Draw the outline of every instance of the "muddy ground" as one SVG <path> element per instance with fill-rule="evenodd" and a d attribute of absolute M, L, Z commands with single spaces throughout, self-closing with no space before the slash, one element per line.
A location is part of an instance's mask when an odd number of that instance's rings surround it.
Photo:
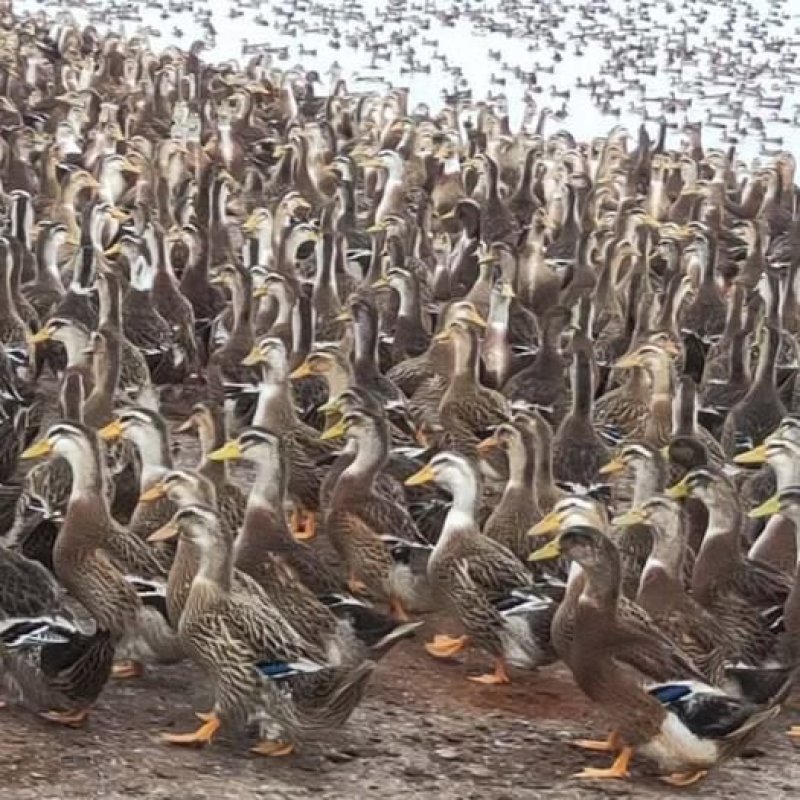
<path fill-rule="evenodd" d="M 65 730 L 15 708 L 0 711 L 0 800 L 121 800 L 125 798 L 171 798 L 175 800 L 296 800 L 313 797 L 326 800 L 439 798 L 443 800 L 513 800 L 517 798 L 668 797 L 682 795 L 721 798 L 796 798 L 800 781 L 800 755 L 784 732 L 789 722 L 800 722 L 800 712 L 789 710 L 755 741 L 750 750 L 692 789 L 676 790 L 659 784 L 644 763 L 635 763 L 631 780 L 597 783 L 576 780 L 570 776 L 587 763 L 602 767 L 609 761 L 605 755 L 586 754 L 570 746 L 571 737 L 604 734 L 604 726 L 572 684 L 563 667 L 547 668 L 536 674 L 518 675 L 510 687 L 487 687 L 469 683 L 464 678 L 489 666 L 477 653 L 460 662 L 434 662 L 421 648 L 428 631 L 415 640 L 402 643 L 379 665 L 367 698 L 335 740 L 313 743 L 285 759 L 266 759 L 248 754 L 248 742 L 222 736 L 204 751 L 176 748 L 159 743 L 158 732 L 194 728 L 193 711 L 209 707 L 201 675 L 192 667 L 153 668 L 140 680 L 113 683 L 102 696 L 84 730 Z"/>

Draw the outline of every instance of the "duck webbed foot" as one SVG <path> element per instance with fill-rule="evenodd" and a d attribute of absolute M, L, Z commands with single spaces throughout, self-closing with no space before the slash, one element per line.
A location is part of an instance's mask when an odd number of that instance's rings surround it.
<path fill-rule="evenodd" d="M 114 663 L 112 669 L 112 678 L 119 680 L 141 678 L 144 674 L 144 666 L 139 662 L 131 660 Z"/>
<path fill-rule="evenodd" d="M 706 769 L 682 773 L 675 773 L 671 775 L 662 777 L 661 780 L 670 785 L 677 787 L 686 787 L 692 785 L 701 780 L 707 775 Z"/>
<path fill-rule="evenodd" d="M 79 709 L 65 712 L 57 711 L 53 711 L 43 712 L 39 714 L 40 717 L 51 722 L 72 728 L 80 728 L 84 726 L 88 719 L 88 709 Z"/>
<path fill-rule="evenodd" d="M 622 744 L 617 731 L 612 730 L 609 734 L 606 740 L 579 739 L 572 742 L 573 746 L 583 749 L 596 752 L 618 753 L 622 748 Z"/>
<path fill-rule="evenodd" d="M 263 740 L 251 748 L 251 752 L 258 755 L 269 757 L 280 757 L 290 755 L 294 750 L 294 744 L 286 742 L 267 740 Z"/>
<path fill-rule="evenodd" d="M 203 746 L 212 742 L 214 736 L 220 727 L 221 723 L 218 717 L 213 712 L 207 715 L 208 719 L 196 730 L 190 733 L 178 734 L 161 734 L 162 741 L 172 744 L 178 745 L 195 746 Z"/>
<path fill-rule="evenodd" d="M 478 676 L 470 676 L 468 680 L 486 685 L 496 685 L 509 684 L 511 681 L 506 668 L 505 662 L 501 657 L 495 660 L 495 667 L 493 672 Z"/>
<path fill-rule="evenodd" d="M 464 650 L 468 646 L 469 637 L 465 635 L 455 638 L 445 635 L 435 635 L 433 641 L 425 644 L 426 651 L 431 655 L 437 658 L 451 658 Z"/>
<path fill-rule="evenodd" d="M 583 779 L 623 779 L 629 777 L 629 766 L 633 753 L 633 748 L 624 746 L 611 766 L 607 768 L 584 768 L 581 772 L 576 773 L 575 777 Z"/>

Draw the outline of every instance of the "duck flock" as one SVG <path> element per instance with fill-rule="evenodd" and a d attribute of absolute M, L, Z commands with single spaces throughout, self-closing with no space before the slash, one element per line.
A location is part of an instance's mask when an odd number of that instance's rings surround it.
<path fill-rule="evenodd" d="M 656 136 L 619 127 L 588 142 L 540 117 L 512 129 L 504 103 L 450 94 L 440 112 L 410 106 L 407 90 L 352 91 L 339 75 L 327 94 L 316 94 L 317 72 L 279 68 L 266 50 L 215 66 L 201 60 L 201 44 L 154 53 L 143 40 L 4 10 L 0 22 L 0 668 L 4 698 L 57 725 L 81 727 L 107 683 L 183 661 L 197 664 L 213 701 L 192 732 L 163 734 L 165 745 L 204 746 L 222 730 L 247 730 L 255 754 L 277 758 L 340 728 L 382 673 L 378 662 L 399 641 L 417 638 L 428 617 L 448 626 L 418 648 L 421 658 L 452 659 L 472 647 L 492 662 L 486 674 L 468 677 L 492 692 L 521 672 L 562 663 L 609 721 L 609 736 L 575 743 L 614 757 L 610 767 L 586 767 L 583 779 L 627 778 L 634 753 L 652 759 L 672 785 L 690 785 L 745 746 L 790 696 L 800 645 L 800 304 L 800 207 L 791 152 L 747 170 L 732 151 L 705 149 L 702 125 L 688 126 L 685 140 L 670 150 L 665 116 Z"/>

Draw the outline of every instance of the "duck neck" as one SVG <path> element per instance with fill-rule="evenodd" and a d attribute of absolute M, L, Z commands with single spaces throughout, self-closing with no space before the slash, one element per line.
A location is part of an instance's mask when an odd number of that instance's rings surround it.
<path fill-rule="evenodd" d="M 378 435 L 373 437 L 358 440 L 354 459 L 342 473 L 342 478 L 348 482 L 355 478 L 360 481 L 366 483 L 368 488 L 372 488 L 376 476 L 387 460 L 388 454 L 388 445 L 385 436 Z"/>
<path fill-rule="evenodd" d="M 88 497 L 95 496 L 101 499 L 105 497 L 104 490 L 104 472 L 97 453 L 89 442 L 82 442 L 80 448 L 73 451 L 71 450 L 63 456 L 69 464 L 72 472 L 72 484 L 70 496 L 70 502 L 81 500 Z"/>
<path fill-rule="evenodd" d="M 452 505 L 446 517 L 440 538 L 435 549 L 440 550 L 444 549 L 458 537 L 475 529 L 478 504 L 478 481 L 475 475 L 465 473 L 457 485 L 447 488 L 452 494 Z"/>
<path fill-rule="evenodd" d="M 734 569 L 741 560 L 739 537 L 742 519 L 736 498 L 720 498 L 708 507 L 708 523 L 692 574 L 692 589 L 696 599 L 703 605 L 709 601 L 709 593 L 717 577 L 726 575 Z"/>
<path fill-rule="evenodd" d="M 218 538 L 211 542 L 207 543 L 199 549 L 199 562 L 197 572 L 194 578 L 188 603 L 192 601 L 193 594 L 197 600 L 200 593 L 206 594 L 210 586 L 226 594 L 230 592 L 233 580 L 233 558 L 232 549 L 229 543 Z"/>
<path fill-rule="evenodd" d="M 259 392 L 257 406 L 253 419 L 253 424 L 258 426 L 267 428 L 275 433 L 281 432 L 296 421 L 296 416 L 290 392 L 288 377 L 285 373 L 279 374 L 271 367 L 263 371 Z"/>
<path fill-rule="evenodd" d="M 136 428 L 133 438 L 140 456 L 142 464 L 140 483 L 142 491 L 155 482 L 167 471 L 173 468 L 173 462 L 168 439 L 165 434 L 153 428 L 145 429 Z"/>
<path fill-rule="evenodd" d="M 50 286 L 63 290 L 60 273 L 58 267 L 58 237 L 54 236 L 42 237 L 41 243 L 37 248 L 38 252 L 36 262 L 37 276 L 37 284 Z"/>

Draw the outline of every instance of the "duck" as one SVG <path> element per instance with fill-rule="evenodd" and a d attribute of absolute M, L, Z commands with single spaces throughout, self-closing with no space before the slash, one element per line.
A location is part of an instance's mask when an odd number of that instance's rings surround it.
<path fill-rule="evenodd" d="M 587 526 L 572 526 L 553 540 L 555 549 L 577 563 L 587 576 L 576 610 L 574 641 L 569 665 L 576 683 L 613 723 L 621 747 L 612 765 L 606 768 L 584 768 L 577 776 L 584 779 L 616 779 L 628 777 L 630 764 L 635 752 L 656 762 L 666 782 L 679 788 L 697 782 L 747 744 L 759 729 L 778 714 L 788 686 L 783 687 L 768 701 L 760 705 L 729 695 L 707 682 L 690 663 L 667 682 L 653 682 L 649 676 L 634 669 L 623 656 L 631 647 L 630 634 L 620 625 L 618 607 L 620 592 L 621 565 L 618 552 L 609 538 L 597 529 Z M 642 633 L 636 639 L 637 646 L 669 655 L 670 645 L 664 637 Z"/>
<path fill-rule="evenodd" d="M 244 520 L 246 501 L 246 494 L 238 484 L 231 479 L 228 473 L 226 460 L 218 460 L 210 458 L 211 454 L 223 446 L 226 441 L 225 423 L 223 410 L 212 402 L 206 401 L 195 404 L 186 420 L 176 428 L 176 433 L 187 433 L 195 430 L 200 440 L 201 456 L 197 466 L 197 472 L 212 481 L 214 485 L 218 511 L 234 533 L 240 529 Z"/>
<path fill-rule="evenodd" d="M 359 703 L 375 665 L 370 660 L 336 661 L 326 652 L 322 641 L 305 641 L 278 611 L 257 584 L 250 583 L 246 591 L 234 589 L 232 544 L 214 508 L 192 504 L 179 510 L 168 524 L 157 533 L 156 541 L 180 535 L 196 548 L 198 561 L 178 627 L 178 635 L 188 655 L 201 667 L 214 686 L 214 702 L 211 711 L 202 715 L 202 723 L 194 732 L 161 734 L 164 741 L 177 746 L 202 746 L 211 743 L 223 724 L 233 727 L 256 726 L 260 740 L 250 750 L 267 758 L 290 755 L 298 742 L 310 736 L 341 727 Z"/>
<path fill-rule="evenodd" d="M 582 335 L 577 335 L 573 342 L 572 389 L 572 405 L 570 411 L 562 420 L 553 438 L 553 466 L 555 479 L 565 486 L 589 488 L 601 482 L 599 470 L 610 458 L 609 448 L 595 430 L 592 420 L 593 394 L 593 359 L 591 341 Z"/>
<path fill-rule="evenodd" d="M 478 474 L 470 461 L 458 453 L 442 452 L 433 457 L 427 465 L 406 480 L 408 487 L 435 481 L 454 498 L 440 536 L 428 560 L 428 573 L 431 584 L 445 600 L 465 631 L 460 637 L 439 635 L 425 645 L 428 653 L 438 658 L 452 658 L 471 643 L 493 655 L 494 671 L 469 679 L 487 685 L 502 685 L 510 682 L 509 666 L 532 669 L 555 661 L 555 653 L 549 641 L 549 628 L 556 605 L 553 599 L 535 589 L 530 572 L 508 548 L 480 532 L 476 519 L 479 490 Z"/>
<path fill-rule="evenodd" d="M 346 571 L 348 588 L 356 595 L 367 594 L 387 603 L 397 620 L 407 621 L 409 609 L 424 601 L 426 590 L 424 577 L 415 573 L 414 567 L 417 561 L 410 556 L 417 549 L 429 549 L 408 512 L 376 489 L 376 477 L 385 463 L 388 455 L 388 433 L 384 419 L 362 408 L 345 410 L 338 422 L 324 431 L 320 438 L 329 442 L 344 437 L 355 443 L 355 457 L 338 474 L 330 490 L 323 519 L 325 534 L 339 555 Z"/>
<path fill-rule="evenodd" d="M 684 580 L 685 567 L 683 561 L 688 550 L 686 536 L 679 503 L 660 494 L 656 494 L 610 520 L 613 526 L 647 531 L 652 547 L 645 561 L 635 599 L 639 606 L 649 613 L 654 622 L 674 641 L 680 642 L 682 647 L 710 683 L 715 686 L 723 685 L 726 662 L 729 658 L 728 639 L 724 626 L 712 614 L 685 591 Z"/>
<path fill-rule="evenodd" d="M 290 460 L 289 473 L 289 495 L 294 506 L 292 529 L 300 536 L 311 538 L 315 535 L 320 498 L 322 471 L 318 464 L 330 455 L 332 447 L 325 441 L 320 439 L 318 431 L 299 419 L 294 405 L 289 378 L 290 374 L 285 345 L 279 338 L 267 336 L 256 342 L 243 360 L 248 368 L 261 368 L 258 404 L 251 420 L 252 424 L 266 428 L 283 437 L 286 442 Z"/>
<path fill-rule="evenodd" d="M 0 564 L 4 578 L 0 607 L 0 679 L 8 696 L 14 697 L 45 719 L 68 727 L 77 728 L 86 724 L 89 710 L 98 698 L 110 678 L 114 652 L 109 631 L 100 627 L 87 609 L 68 593 L 45 566 L 6 546 L 0 548 Z"/>
<path fill-rule="evenodd" d="M 533 427 L 533 421 L 522 412 L 518 412 L 511 420 L 496 427 L 493 434 L 479 443 L 477 450 L 482 454 L 494 448 L 501 448 L 507 454 L 509 475 L 500 500 L 483 525 L 482 533 L 507 548 L 524 564 L 530 552 L 530 545 L 526 532 L 543 516 L 538 505 L 536 475 L 536 459 L 535 455 L 537 444 Z"/>
<path fill-rule="evenodd" d="M 740 543 L 744 514 L 739 504 L 734 486 L 720 470 L 709 467 L 697 467 L 687 473 L 681 481 L 667 490 L 667 495 L 674 499 L 697 498 L 706 506 L 709 515 L 707 528 L 699 548 L 692 573 L 691 588 L 694 599 L 710 611 L 724 626 L 729 636 L 729 645 L 745 663 L 761 660 L 768 655 L 774 644 L 772 634 L 762 612 L 777 606 L 783 606 L 791 589 L 791 577 L 767 564 L 755 561 L 742 554 Z"/>
<path fill-rule="evenodd" d="M 145 660 L 178 661 L 183 654 L 174 632 L 166 620 L 163 607 L 164 585 L 157 580 L 166 574 L 145 544 L 116 524 L 111 516 L 104 485 L 106 478 L 99 441 L 93 430 L 75 421 L 61 421 L 51 426 L 44 437 L 35 442 L 22 454 L 26 459 L 61 456 L 69 464 L 72 474 L 72 485 L 65 515 L 57 535 L 53 551 L 53 569 L 58 582 L 88 610 L 100 629 L 108 632 L 115 657 L 116 676 L 123 679 L 141 674 L 140 661 Z"/>

